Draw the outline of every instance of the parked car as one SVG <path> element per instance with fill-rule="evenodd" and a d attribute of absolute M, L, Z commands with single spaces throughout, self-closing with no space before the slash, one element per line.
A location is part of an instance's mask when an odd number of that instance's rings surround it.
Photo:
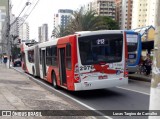
<path fill-rule="evenodd" d="M 19 58 L 15 59 L 14 59 L 13 63 L 13 67 L 20 66 L 21 66 L 21 59 Z"/>

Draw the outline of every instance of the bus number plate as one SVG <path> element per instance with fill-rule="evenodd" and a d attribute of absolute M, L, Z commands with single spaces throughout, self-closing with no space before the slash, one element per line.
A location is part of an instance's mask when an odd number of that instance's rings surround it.
<path fill-rule="evenodd" d="M 129 55 L 128 58 L 130 59 L 134 59 L 135 58 L 135 54 L 131 54 L 133 55 Z"/>
<path fill-rule="evenodd" d="M 108 79 L 108 76 L 106 75 L 102 76 L 98 76 L 99 81 L 100 80 L 103 79 Z"/>

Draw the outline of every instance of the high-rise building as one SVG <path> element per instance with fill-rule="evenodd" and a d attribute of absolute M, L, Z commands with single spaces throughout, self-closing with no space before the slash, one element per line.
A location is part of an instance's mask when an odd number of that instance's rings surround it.
<path fill-rule="evenodd" d="M 40 27 L 38 27 L 38 39 L 39 41 L 37 42 L 42 42 L 42 28 Z"/>
<path fill-rule="evenodd" d="M 10 1 L 6 0 L 0 0 L 0 55 L 2 53 L 2 41 L 4 45 L 7 41 L 6 40 L 7 25 L 8 20 L 8 16 L 7 18 L 8 14 L 9 9 L 8 11 L 9 6 L 8 8 L 9 3 L 8 2 Z M 5 48 L 6 46 L 3 45 Z"/>
<path fill-rule="evenodd" d="M 48 24 L 43 24 L 42 26 L 38 27 L 38 34 L 39 42 L 43 42 L 48 41 Z"/>
<path fill-rule="evenodd" d="M 43 24 L 42 27 L 42 31 L 41 29 L 42 35 L 42 42 L 48 41 L 48 24 Z"/>
<path fill-rule="evenodd" d="M 107 16 L 110 17 L 115 20 L 115 1 L 113 0 L 93 0 L 91 6 L 92 4 L 92 9 L 91 7 L 92 10 L 97 12 L 97 15 L 103 16 Z"/>
<path fill-rule="evenodd" d="M 156 18 L 155 12 L 157 7 L 156 6 L 156 1 L 158 0 L 135 0 L 137 1 L 133 1 L 133 8 L 132 12 L 133 10 L 132 15 L 133 16 L 132 19 L 133 17 L 132 22 L 132 29 L 139 28 L 139 27 L 143 27 L 151 25 L 155 26 L 155 16 Z"/>
<path fill-rule="evenodd" d="M 133 0 L 115 0 L 116 8 L 116 20 L 119 24 L 120 29 L 124 30 L 131 29 L 132 21 L 132 12 Z"/>
<path fill-rule="evenodd" d="M 85 5 L 81 7 L 87 11 L 93 10 L 92 9 L 92 2 L 90 2 Z"/>
<path fill-rule="evenodd" d="M 120 25 L 120 15 L 122 8 L 122 0 L 115 0 L 116 9 L 115 12 L 116 12 L 115 15 L 115 19 Z"/>
<path fill-rule="evenodd" d="M 11 13 L 10 22 L 11 23 L 16 22 L 11 26 L 10 31 L 10 35 L 14 36 L 18 36 L 19 35 L 18 32 L 19 34 L 18 27 L 18 21 L 16 19 L 18 18 L 14 16 L 16 15 L 12 14 Z"/>
<path fill-rule="evenodd" d="M 29 40 L 29 24 L 27 22 L 23 23 L 24 21 L 24 19 L 20 17 L 19 16 L 17 24 L 18 30 L 18 34 L 20 39 L 23 40 Z"/>
<path fill-rule="evenodd" d="M 57 14 L 54 14 L 53 24 L 53 28 L 57 28 L 55 27 L 60 26 L 63 28 L 65 28 L 69 20 L 69 19 L 71 16 L 73 12 L 73 10 L 67 9 L 59 9 Z"/>

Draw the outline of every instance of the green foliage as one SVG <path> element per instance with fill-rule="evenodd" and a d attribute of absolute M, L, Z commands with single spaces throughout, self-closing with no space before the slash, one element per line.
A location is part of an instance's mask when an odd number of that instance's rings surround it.
<path fill-rule="evenodd" d="M 63 29 L 63 27 L 59 25 L 59 26 L 54 28 L 52 32 L 52 36 L 56 37 L 57 38 L 62 37 L 69 34 L 67 32 L 65 29 L 64 27 Z"/>
<path fill-rule="evenodd" d="M 12 53 L 12 57 L 15 58 L 16 58 L 19 53 L 20 55 L 20 48 L 16 47 L 18 46 L 13 46 L 11 51 Z"/>
<path fill-rule="evenodd" d="M 98 17 L 102 17 L 101 18 L 104 23 L 105 29 L 108 30 L 118 30 L 119 28 L 118 23 L 110 17 L 104 16 L 100 16 Z"/>

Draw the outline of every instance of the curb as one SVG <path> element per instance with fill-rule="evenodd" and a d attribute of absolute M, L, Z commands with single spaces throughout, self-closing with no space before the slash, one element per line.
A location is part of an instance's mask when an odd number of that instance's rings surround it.
<path fill-rule="evenodd" d="M 19 73 L 24 75 L 24 72 L 22 72 L 13 67 L 10 67 L 10 69 L 12 69 L 18 72 Z"/>
<path fill-rule="evenodd" d="M 140 81 L 151 82 L 151 78 L 149 77 L 145 77 L 137 76 L 129 75 L 128 78 L 131 79 Z"/>

